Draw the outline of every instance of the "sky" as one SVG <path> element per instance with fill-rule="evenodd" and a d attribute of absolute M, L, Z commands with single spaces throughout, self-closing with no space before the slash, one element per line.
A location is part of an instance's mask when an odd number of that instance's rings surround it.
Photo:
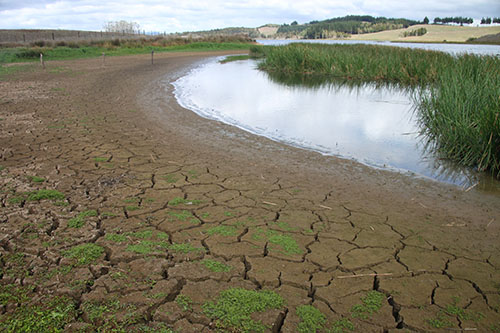
<path fill-rule="evenodd" d="M 124 20 L 139 23 L 141 30 L 169 33 L 206 30 L 228 27 L 258 27 L 268 23 L 281 24 L 296 21 L 303 23 L 347 15 L 365 15 L 408 18 L 422 21 L 426 15 L 432 22 L 434 17 L 463 16 L 478 19 L 485 17 L 500 17 L 500 0 L 470 0 L 466 1 L 448 0 L 354 0 L 350 1 L 340 0 L 185 0 L 152 0 L 138 1 L 126 0 L 114 1 L 90 0 L 0 0 L 0 29 L 64 29 L 100 31 L 107 22 Z"/>

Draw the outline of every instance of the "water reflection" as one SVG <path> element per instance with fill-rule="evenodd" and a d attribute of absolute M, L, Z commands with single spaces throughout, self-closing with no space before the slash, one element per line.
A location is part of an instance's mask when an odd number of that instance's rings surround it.
<path fill-rule="evenodd" d="M 195 69 L 174 83 L 176 96 L 180 104 L 204 117 L 218 120 L 241 128 L 247 131 L 296 146 L 317 151 L 325 154 L 351 158 L 372 166 L 414 173 L 467 187 L 477 182 L 477 174 L 469 170 L 452 168 L 430 154 L 420 132 L 413 105 L 411 89 L 401 89 L 394 85 L 366 84 L 350 81 L 326 81 L 320 77 L 269 75 L 256 69 L 256 61 L 239 61 L 222 65 L 214 60 Z"/>

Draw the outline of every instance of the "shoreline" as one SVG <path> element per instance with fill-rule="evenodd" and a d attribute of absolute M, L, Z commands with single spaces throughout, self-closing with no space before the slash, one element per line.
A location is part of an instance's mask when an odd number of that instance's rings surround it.
<path fill-rule="evenodd" d="M 273 290 L 288 302 L 284 309 L 267 311 L 261 318 L 266 324 L 284 332 L 295 331 L 300 319 L 296 312 L 297 306 L 311 304 L 323 313 L 330 328 L 341 318 L 348 318 L 358 331 L 378 331 L 399 326 L 430 331 L 429 322 L 458 296 L 468 312 L 482 312 L 485 318 L 466 326 L 487 330 L 500 321 L 495 307 L 500 299 L 500 293 L 495 286 L 500 276 L 498 236 L 500 232 L 498 198 L 474 190 L 468 191 L 367 167 L 356 162 L 321 155 L 252 135 L 232 126 L 202 118 L 178 105 L 170 83 L 207 57 L 236 52 L 157 54 L 153 67 L 147 56 L 112 57 L 103 68 L 100 59 L 48 62 L 46 72 L 37 67 L 31 72 L 16 73 L 0 84 L 2 88 L 0 122 L 3 144 L 0 156 L 3 209 L 0 218 L 3 267 L 2 285 L 36 286 L 25 306 L 63 294 L 74 300 L 82 320 L 68 320 L 68 327 L 98 327 L 104 324 L 90 320 L 87 304 L 105 304 L 112 299 L 134 308 L 134 314 L 144 319 L 131 324 L 116 318 L 116 325 L 132 330 L 142 325 L 152 328 L 164 325 L 182 331 L 209 331 L 214 328 L 201 307 L 208 301 L 217 299 L 219 292 L 232 287 Z M 368 291 L 375 291 L 394 301 L 381 303 L 378 311 L 361 320 L 350 315 L 352 306 L 359 304 Z M 40 189 L 54 189 L 64 194 L 64 206 L 48 200 L 14 202 L 13 197 Z M 104 251 L 83 266 L 64 253 L 83 244 L 94 244 Z M 213 272 L 200 263 L 211 259 L 232 267 L 228 272 Z M 69 221 L 92 209 L 81 228 L 69 227 Z M 179 294 L 189 298 L 190 310 L 186 312 L 175 300 Z M 8 259 L 16 252 L 25 254 L 21 262 Z M 4 319 L 16 311 L 12 305 L 3 312 Z M 105 314 L 105 318 L 126 311 L 121 308 Z M 73 281 L 83 279 L 93 282 L 74 286 Z M 45 179 L 40 184 L 29 180 L 35 176 Z M 458 320 L 451 315 L 452 327 L 458 327 Z M 30 268 L 31 275 L 24 277 L 23 267 Z M 173 245 L 185 245 L 185 253 Z"/>

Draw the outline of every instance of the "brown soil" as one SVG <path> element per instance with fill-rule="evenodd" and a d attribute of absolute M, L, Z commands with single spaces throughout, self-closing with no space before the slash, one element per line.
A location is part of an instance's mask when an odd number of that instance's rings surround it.
<path fill-rule="evenodd" d="M 286 307 L 257 315 L 275 331 L 295 332 L 300 321 L 295 308 L 310 303 L 327 317 L 325 328 L 332 328 L 342 317 L 350 320 L 358 332 L 381 332 L 404 327 L 411 331 L 429 332 L 442 325 L 456 329 L 475 328 L 481 332 L 498 330 L 500 299 L 500 205 L 498 197 L 385 171 L 373 169 L 357 163 L 289 147 L 198 116 L 176 104 L 170 83 L 209 54 L 158 54 L 152 67 L 148 56 L 107 58 L 105 68 L 99 59 L 47 63 L 47 70 L 37 68 L 6 77 L 0 84 L 0 176 L 0 269 L 0 282 L 4 292 L 15 286 L 26 289 L 29 298 L 22 301 L 7 297 L 0 305 L 0 321 L 9 321 L 18 308 L 42 303 L 63 294 L 75 300 L 79 313 L 66 330 L 94 330 L 97 326 L 122 327 L 131 330 L 163 324 L 183 332 L 214 331 L 214 322 L 205 316 L 201 305 L 216 298 L 220 291 L 233 287 L 274 290 L 286 300 Z M 377 311 L 366 316 L 353 316 L 353 307 L 373 289 L 384 294 L 384 300 Z M 68 256 L 67 250 L 85 243 L 100 245 L 105 252 L 87 262 Z M 24 193 L 40 189 L 55 189 L 66 195 L 64 200 L 30 201 Z M 118 299 L 120 307 L 107 306 L 106 319 L 95 320 L 87 304 L 110 304 Z M 229 271 L 213 272 L 203 264 L 209 258 L 232 267 Z M 80 217 L 81 227 L 70 227 L 79 213 L 97 211 Z M 189 306 L 183 308 L 179 294 L 189 300 Z M 44 177 L 45 182 L 35 182 L 30 176 Z"/>

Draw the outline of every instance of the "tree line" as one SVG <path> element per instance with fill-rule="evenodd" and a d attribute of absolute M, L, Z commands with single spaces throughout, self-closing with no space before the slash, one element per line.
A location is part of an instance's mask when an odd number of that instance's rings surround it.
<path fill-rule="evenodd" d="M 492 18 L 489 17 L 485 18 L 483 17 L 481 20 L 481 24 L 487 24 L 496 23 L 500 23 L 500 17 Z"/>
<path fill-rule="evenodd" d="M 454 23 L 462 25 L 465 24 L 471 24 L 473 23 L 473 19 L 472 18 L 462 17 L 449 17 L 441 18 L 437 17 L 433 19 L 435 24 L 441 23 L 444 24 L 450 23 Z"/>

